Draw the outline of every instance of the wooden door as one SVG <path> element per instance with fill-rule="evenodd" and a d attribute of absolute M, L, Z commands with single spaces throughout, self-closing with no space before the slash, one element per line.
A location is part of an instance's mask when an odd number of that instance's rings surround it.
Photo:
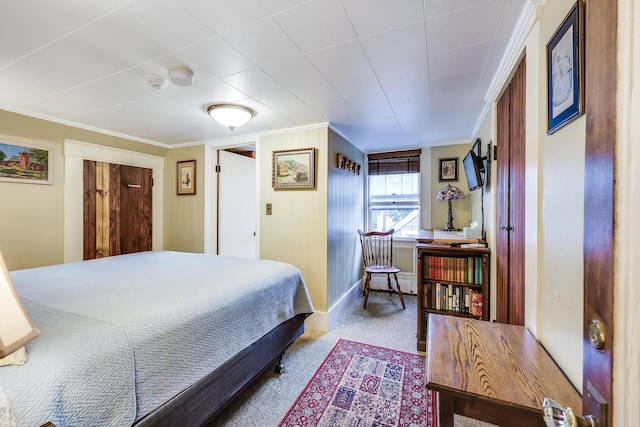
<path fill-rule="evenodd" d="M 83 259 L 92 259 L 152 249 L 152 170 L 108 163 L 85 160 L 83 174 L 84 183 L 83 208 L 84 225 L 83 230 Z"/>
<path fill-rule="evenodd" d="M 124 254 L 151 250 L 152 246 L 152 169 L 120 165 L 119 169 L 120 175 L 120 208 L 118 213 L 114 212 L 111 214 L 119 216 L 120 234 L 120 252 Z"/>
<path fill-rule="evenodd" d="M 525 57 L 520 62 L 513 77 L 497 104 L 497 220 L 497 238 L 496 247 L 497 273 L 496 318 L 497 322 L 524 325 L 525 292 L 524 273 L 524 245 L 525 231 L 524 227 L 525 201 L 524 189 L 525 185 L 525 107 L 526 73 Z"/>
<path fill-rule="evenodd" d="M 585 58 L 586 144 L 585 155 L 584 251 L 583 381 L 583 414 L 598 417 L 600 426 L 612 426 L 613 412 L 613 337 L 614 323 L 613 311 L 614 279 L 614 243 L 616 231 L 614 216 L 616 192 L 615 184 L 616 108 L 617 76 L 617 1 L 591 0 L 586 7 Z M 591 341 L 590 327 L 595 320 L 604 332 L 605 341 L 602 349 L 596 348 Z"/>

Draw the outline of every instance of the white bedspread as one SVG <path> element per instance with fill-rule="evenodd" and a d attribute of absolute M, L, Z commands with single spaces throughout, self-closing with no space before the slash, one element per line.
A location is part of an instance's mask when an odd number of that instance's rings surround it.
<path fill-rule="evenodd" d="M 0 385 L 6 394 L 19 426 L 31 426 L 50 421 L 57 425 L 128 426 L 207 374 L 281 323 L 301 313 L 312 313 L 313 309 L 300 270 L 281 262 L 170 252 L 147 252 L 103 259 L 11 272 L 14 284 L 41 335 L 28 345 L 29 361 L 26 365 L 0 368 Z M 45 379 L 39 380 L 43 372 L 49 372 Z"/>

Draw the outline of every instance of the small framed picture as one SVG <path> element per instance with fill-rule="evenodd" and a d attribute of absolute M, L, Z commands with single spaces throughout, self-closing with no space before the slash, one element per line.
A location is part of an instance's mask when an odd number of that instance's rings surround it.
<path fill-rule="evenodd" d="M 42 184 L 52 184 L 52 150 L 43 146 L 29 144 L 16 144 L 0 141 L 0 181 L 6 181 L 23 183 Z"/>
<path fill-rule="evenodd" d="M 584 11 L 583 0 L 579 0 L 555 33 L 547 45 L 548 93 L 548 127 L 547 134 L 553 133 L 583 114 L 584 110 L 584 54 L 583 27 Z"/>
<path fill-rule="evenodd" d="M 315 189 L 316 185 L 315 174 L 315 148 L 307 148 L 291 150 L 273 151 L 272 170 L 272 187 L 277 190 L 284 189 Z"/>
<path fill-rule="evenodd" d="M 439 159 L 439 182 L 454 181 L 458 181 L 458 162 L 459 158 L 443 158 Z"/>
<path fill-rule="evenodd" d="M 177 195 L 196 195 L 196 160 L 189 160 L 185 161 L 177 161 Z"/>

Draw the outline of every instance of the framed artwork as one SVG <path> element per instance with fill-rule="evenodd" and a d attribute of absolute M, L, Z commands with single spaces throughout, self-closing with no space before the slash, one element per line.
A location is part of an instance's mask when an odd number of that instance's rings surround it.
<path fill-rule="evenodd" d="M 196 160 L 189 160 L 185 161 L 177 161 L 177 195 L 196 195 Z"/>
<path fill-rule="evenodd" d="M 23 143 L 16 144 L 0 141 L 0 181 L 5 181 L 25 183 L 46 184 L 52 184 L 52 150 L 38 146 L 27 145 Z"/>
<path fill-rule="evenodd" d="M 584 47 L 583 32 L 584 9 L 583 0 L 579 0 L 555 33 L 547 45 L 548 91 L 548 127 L 547 134 L 553 133 L 583 114 L 584 110 Z"/>
<path fill-rule="evenodd" d="M 272 185 L 274 189 L 315 189 L 316 185 L 315 180 L 315 148 L 273 151 L 272 168 Z"/>
<path fill-rule="evenodd" d="M 458 181 L 458 162 L 459 158 L 443 158 L 439 159 L 439 182 L 454 181 Z"/>

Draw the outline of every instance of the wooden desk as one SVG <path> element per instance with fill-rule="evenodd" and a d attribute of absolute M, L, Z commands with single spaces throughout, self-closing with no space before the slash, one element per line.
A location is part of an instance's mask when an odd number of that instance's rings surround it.
<path fill-rule="evenodd" d="M 577 413 L 581 413 L 583 399 L 531 333 L 525 327 L 436 314 L 430 314 L 428 324 L 426 377 L 428 389 L 439 391 L 440 427 L 453 427 L 453 417 L 454 413 L 502 426 L 515 427 L 545 426 L 542 416 L 542 402 L 545 397 L 550 397 L 566 407 L 572 407 Z"/>

